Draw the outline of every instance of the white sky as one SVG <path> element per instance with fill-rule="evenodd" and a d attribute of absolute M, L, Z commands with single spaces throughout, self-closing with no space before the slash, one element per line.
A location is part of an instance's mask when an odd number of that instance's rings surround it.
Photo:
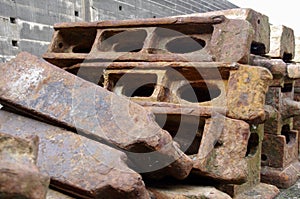
<path fill-rule="evenodd" d="M 244 8 L 251 8 L 259 12 L 268 16 L 269 17 L 269 21 L 271 24 L 278 25 L 284 25 L 288 27 L 293 29 L 294 31 L 295 36 L 300 36 L 300 6 L 298 6 L 298 5 L 300 1 L 298 0 L 244 0 L 229 0 L 229 1 L 238 6 Z"/>

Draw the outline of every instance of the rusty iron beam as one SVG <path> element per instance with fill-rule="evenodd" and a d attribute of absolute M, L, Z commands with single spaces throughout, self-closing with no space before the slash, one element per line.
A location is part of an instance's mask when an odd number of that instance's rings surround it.
<path fill-rule="evenodd" d="M 193 115 L 197 114 L 202 115 L 206 113 L 215 111 L 224 114 L 229 117 L 244 120 L 253 123 L 262 123 L 265 119 L 265 112 L 264 108 L 265 102 L 265 96 L 268 88 L 269 82 L 272 78 L 271 72 L 264 68 L 238 64 L 239 68 L 232 68 L 230 64 L 224 64 L 228 68 L 215 67 L 213 63 L 207 64 L 198 63 L 197 67 L 184 67 L 185 63 L 180 70 L 176 68 L 158 69 L 141 69 L 137 68 L 129 69 L 122 69 L 114 68 L 114 64 L 103 72 L 103 87 L 119 95 L 127 96 L 133 101 L 151 109 L 153 112 L 164 112 L 164 109 L 172 111 L 176 107 L 176 112 L 185 111 L 190 111 Z M 150 88 L 142 86 L 149 84 L 153 85 L 153 92 L 148 94 L 149 96 L 136 95 L 126 91 L 129 89 L 137 90 L 142 87 L 145 91 Z M 94 75 L 89 71 L 88 75 L 83 78 L 88 79 Z M 214 66 L 208 70 L 201 71 L 202 67 L 206 68 L 207 66 Z M 82 73 L 85 74 L 84 69 L 76 74 L 78 75 Z"/>
<path fill-rule="evenodd" d="M 40 139 L 37 166 L 43 174 L 48 174 L 51 178 L 51 186 L 59 190 L 81 198 L 104 198 L 109 197 L 140 198 L 147 198 L 149 197 L 144 184 L 140 175 L 127 167 L 125 162 L 127 158 L 125 154 L 117 150 L 110 147 L 57 127 L 18 115 L 4 111 L 0 111 L 0 131 L 5 132 L 10 135 L 23 137 L 26 136 L 38 136 Z"/>
<path fill-rule="evenodd" d="M 4 131 L 0 129 L 0 198 L 20 198 L 41 199 L 45 199 L 50 181 L 50 179 L 47 174 L 41 172 L 36 165 L 38 150 L 39 138 L 36 136 L 30 136 L 21 138 L 16 136 L 12 136 L 8 134 Z"/>
<path fill-rule="evenodd" d="M 248 21 L 236 19 L 227 19 L 223 17 L 216 23 L 198 23 L 197 17 L 179 17 L 180 19 L 170 17 L 168 18 L 155 19 L 153 23 L 149 26 L 148 20 L 152 22 L 153 18 L 139 21 L 135 20 L 117 21 L 105 21 L 101 22 L 104 27 L 98 26 L 96 28 L 94 23 L 82 23 L 79 26 L 77 23 L 61 24 L 54 33 L 52 41 L 47 51 L 43 56 L 46 60 L 60 67 L 66 67 L 86 61 L 91 62 L 116 61 L 116 60 L 133 62 L 134 61 L 158 62 L 165 61 L 172 62 L 176 61 L 185 62 L 210 62 L 214 61 L 221 62 L 233 62 L 248 63 L 253 33 L 252 27 Z M 195 22 L 186 24 L 185 23 L 173 24 L 174 21 L 180 21 L 186 20 Z M 104 26 L 105 23 L 115 25 L 115 27 Z M 215 17 L 205 17 L 208 19 Z"/>
<path fill-rule="evenodd" d="M 253 28 L 254 30 L 254 35 L 251 47 L 251 52 L 255 54 L 263 55 L 269 52 L 270 48 L 270 29 L 269 20 L 268 16 L 267 16 L 252 9 L 246 8 L 239 8 L 235 9 L 232 9 L 215 11 L 203 13 L 200 13 L 184 15 L 182 17 L 187 16 L 185 17 L 198 16 L 206 16 L 223 15 L 227 18 L 232 19 L 236 19 L 245 20 L 249 22 Z"/>
<path fill-rule="evenodd" d="M 138 27 L 143 26 L 147 27 L 170 25 L 168 24 L 178 25 L 205 24 L 218 24 L 224 21 L 225 20 L 223 15 L 214 15 L 216 16 L 204 17 L 200 17 L 202 16 L 196 17 L 185 17 L 163 18 L 153 18 L 143 19 L 121 20 L 107 20 L 96 22 L 84 22 L 62 23 L 58 23 L 54 25 L 54 29 L 56 30 L 63 29 L 86 28 L 99 28 L 103 29 L 107 28 L 128 27 Z"/>
<path fill-rule="evenodd" d="M 150 172 L 165 168 L 164 175 L 170 175 L 180 179 L 187 177 L 192 167 L 191 159 L 184 154 L 177 146 L 170 135 L 166 131 L 162 130 L 154 120 L 154 115 L 142 107 L 122 97 L 119 97 L 112 93 L 92 83 L 88 82 L 27 53 L 21 53 L 13 60 L 5 64 L 2 64 L 0 70 L 2 75 L 0 81 L 0 100 L 3 104 L 47 121 L 75 130 L 83 135 L 98 141 L 108 143 L 113 146 L 125 150 L 133 162 L 136 167 L 134 169 L 139 172 Z"/>

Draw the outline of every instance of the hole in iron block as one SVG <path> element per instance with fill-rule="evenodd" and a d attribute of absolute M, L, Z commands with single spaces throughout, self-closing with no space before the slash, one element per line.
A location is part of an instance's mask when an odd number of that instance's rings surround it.
<path fill-rule="evenodd" d="M 262 154 L 261 157 L 261 161 L 267 161 L 268 158 L 267 157 L 265 154 Z"/>
<path fill-rule="evenodd" d="M 169 52 L 181 54 L 194 52 L 203 49 L 207 43 L 203 40 L 191 37 L 184 37 L 182 38 L 178 38 L 173 40 L 166 44 L 166 48 Z"/>
<path fill-rule="evenodd" d="M 107 88 L 112 91 L 119 95 L 124 95 L 128 97 L 148 97 L 152 96 L 153 93 L 156 88 L 157 82 L 157 76 L 154 74 L 146 74 L 128 73 L 126 74 L 109 74 L 108 77 L 108 84 Z"/>
<path fill-rule="evenodd" d="M 292 60 L 293 59 L 293 55 L 290 53 L 284 53 L 283 56 L 283 61 L 288 62 Z"/>
<path fill-rule="evenodd" d="M 51 52 L 58 53 L 72 53 L 70 52 L 77 53 L 89 53 L 91 50 L 97 33 L 96 29 L 92 28 L 87 29 L 81 28 L 71 29 L 73 30 L 66 29 L 62 29 L 58 31 L 58 33 L 54 39 L 53 38 L 54 43 L 54 47 Z"/>
<path fill-rule="evenodd" d="M 74 11 L 74 15 L 77 17 L 79 17 L 79 11 Z"/>
<path fill-rule="evenodd" d="M 285 138 L 286 144 L 291 145 L 289 144 L 294 144 L 296 141 L 296 134 L 294 133 L 292 133 L 291 129 L 290 131 L 290 127 L 287 123 L 287 125 L 284 125 L 282 128 L 281 134 L 284 136 L 285 136 Z"/>
<path fill-rule="evenodd" d="M 259 137 L 257 133 L 251 133 L 250 137 L 248 141 L 246 156 L 247 157 L 251 157 L 255 155 L 258 149 L 259 141 Z"/>
<path fill-rule="evenodd" d="M 119 11 L 122 11 L 122 6 L 119 6 Z"/>
<path fill-rule="evenodd" d="M 292 83 L 288 83 L 283 85 L 285 86 L 282 88 L 281 87 L 281 92 L 285 93 L 292 92 L 293 88 L 293 84 Z"/>
<path fill-rule="evenodd" d="M 178 91 L 180 97 L 185 100 L 193 103 L 197 103 L 203 102 L 210 101 L 215 98 L 216 98 L 221 94 L 221 90 L 215 85 L 209 84 L 204 83 L 206 82 L 197 82 L 199 83 L 194 83 L 181 87 Z"/>
<path fill-rule="evenodd" d="M 251 54 L 260 55 L 264 55 L 266 53 L 266 49 L 264 44 L 256 42 L 252 42 L 251 47 Z"/>
<path fill-rule="evenodd" d="M 223 146 L 223 141 L 219 140 L 217 140 L 216 142 L 215 140 L 214 148 L 221 148 L 219 147 Z"/>
<path fill-rule="evenodd" d="M 169 133 L 177 143 L 179 143 L 181 150 L 185 152 L 185 154 L 190 155 L 192 155 L 197 154 L 199 149 L 202 137 L 204 127 L 205 123 L 205 120 L 201 118 L 196 116 L 192 116 L 176 114 L 156 114 L 156 121 L 160 126 L 160 127 L 169 132 Z"/>
<path fill-rule="evenodd" d="M 144 42 L 147 36 L 147 32 L 144 30 L 130 30 L 128 31 L 107 31 L 103 32 L 101 36 L 101 40 L 99 48 L 100 51 L 109 52 L 107 51 L 122 52 L 140 52 L 144 45 Z"/>

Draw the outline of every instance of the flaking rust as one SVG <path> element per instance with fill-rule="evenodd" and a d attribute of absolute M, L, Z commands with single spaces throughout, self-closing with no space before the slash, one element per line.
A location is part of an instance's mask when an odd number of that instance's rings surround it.
<path fill-rule="evenodd" d="M 6 132 L 8 135 L 24 137 L 27 136 L 39 136 L 40 139 L 37 165 L 42 174 L 48 174 L 51 178 L 51 186 L 60 191 L 82 198 L 149 198 L 147 191 L 140 175 L 127 167 L 125 163 L 127 158 L 125 154 L 117 150 L 110 147 L 57 127 L 8 112 L 4 111 L 0 111 L 0 131 Z"/>
<path fill-rule="evenodd" d="M 38 143 L 39 138 L 35 136 L 30 136 L 22 138 L 16 136 L 12 136 L 6 133 L 1 128 L 0 133 L 0 198 L 20 198 L 41 199 L 45 199 L 50 181 L 50 179 L 47 174 L 41 172 L 36 165 L 37 156 L 38 152 Z"/>
<path fill-rule="evenodd" d="M 172 140 L 172 138 L 166 131 L 162 130 L 154 120 L 153 114 L 147 111 L 142 107 L 122 97 L 120 97 L 92 83 L 86 81 L 33 56 L 27 53 L 20 53 L 17 58 L 1 66 L 0 70 L 2 75 L 0 81 L 0 99 L 1 103 L 49 122 L 55 123 L 70 129 L 76 130 L 83 135 L 90 137 L 101 142 L 105 142 L 122 149 L 128 151 L 133 162 L 140 163 L 148 157 L 149 162 L 135 168 L 138 172 L 150 172 L 165 168 L 164 175 L 170 175 L 180 179 L 187 177 L 192 167 L 192 160 L 182 152 Z M 146 152 L 144 153 L 134 153 L 136 152 Z"/>
<path fill-rule="evenodd" d="M 196 159 L 194 162 L 194 172 L 206 176 L 223 181 L 231 183 L 241 183 L 246 182 L 248 174 L 248 166 L 246 158 L 247 146 L 250 135 L 250 129 L 249 124 L 243 121 L 235 120 L 227 118 L 221 115 L 217 115 L 206 121 L 206 123 L 198 154 Z"/>

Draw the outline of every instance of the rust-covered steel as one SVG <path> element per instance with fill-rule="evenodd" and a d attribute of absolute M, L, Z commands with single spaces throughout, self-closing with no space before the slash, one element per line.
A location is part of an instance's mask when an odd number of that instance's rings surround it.
<path fill-rule="evenodd" d="M 173 17 L 156 19 L 107 21 L 88 23 L 64 23 L 56 25 L 52 41 L 47 52 L 42 56 L 48 61 L 60 67 L 69 67 L 76 64 L 84 62 L 121 61 L 157 62 L 162 61 L 172 62 L 176 61 L 185 62 L 233 62 L 248 63 L 249 59 L 251 44 L 254 32 L 250 23 L 246 20 L 234 19 L 228 19 L 221 15 L 203 17 L 199 16 L 195 17 Z"/>
<path fill-rule="evenodd" d="M 299 178 L 300 168 L 300 163 L 298 160 L 291 163 L 291 164 L 286 167 L 282 168 L 276 168 L 265 166 L 261 168 L 261 180 L 262 182 L 274 185 L 279 188 L 284 189 L 288 188 L 296 183 Z"/>
<path fill-rule="evenodd" d="M 286 129 L 283 128 L 282 133 L 281 135 L 268 134 L 267 132 L 264 136 L 264 138 L 262 152 L 262 166 L 267 166 L 275 168 L 284 168 L 291 164 L 293 162 L 298 159 L 298 131 Z"/>
<path fill-rule="evenodd" d="M 125 154 L 117 150 L 110 147 L 57 127 L 18 115 L 4 111 L 0 111 L 0 131 L 5 132 L 10 135 L 23 137 L 33 135 L 40 137 L 37 165 L 43 174 L 48 174 L 51 178 L 51 186 L 58 190 L 68 193 L 77 197 L 84 198 L 149 198 L 147 191 L 140 175 L 127 167 L 125 163 L 127 158 Z M 25 165 L 20 165 L 21 169 Z"/>
<path fill-rule="evenodd" d="M 162 185 L 154 187 L 149 188 L 150 194 L 151 192 L 152 199 L 191 199 L 189 198 L 198 199 L 204 199 L 202 198 L 209 199 L 231 199 L 231 197 L 225 193 L 222 192 L 213 187 L 205 186 L 185 185 L 174 185 L 170 184 L 172 185 Z"/>
<path fill-rule="evenodd" d="M 227 98 L 228 104 L 227 106 L 229 111 L 228 115 L 229 117 L 253 122 L 256 121 L 258 123 L 265 120 L 265 112 L 263 106 L 265 102 L 265 97 L 269 84 L 269 82 L 272 78 L 272 74 L 268 70 L 258 67 L 245 66 L 240 70 L 232 71 L 230 77 L 228 81 L 228 86 L 230 89 L 227 94 Z"/>
<path fill-rule="evenodd" d="M 268 16 L 267 16 L 252 9 L 246 8 L 236 8 L 238 9 L 233 9 L 214 11 L 204 13 L 185 15 L 186 17 L 199 16 L 206 16 L 223 15 L 228 18 L 231 19 L 236 19 L 245 20 L 249 22 L 254 30 L 254 35 L 253 40 L 251 46 L 251 53 L 262 55 L 263 55 L 269 52 L 270 48 L 270 29 L 269 20 Z"/>
<path fill-rule="evenodd" d="M 242 193 L 235 196 L 234 198 L 237 199 L 251 199 L 255 198 L 270 199 L 274 199 L 280 192 L 280 191 L 276 186 L 268 184 L 263 183 L 259 183 L 259 184 L 250 188 L 246 191 Z"/>
<path fill-rule="evenodd" d="M 0 70 L 2 75 L 0 81 L 0 100 L 2 104 L 39 118 L 77 131 L 83 135 L 94 139 L 98 141 L 108 143 L 116 147 L 126 150 L 133 162 L 139 165 L 134 169 L 140 172 L 150 172 L 165 168 L 163 175 L 170 175 L 180 179 L 187 177 L 192 167 L 192 160 L 182 152 L 169 134 L 160 128 L 154 120 L 154 116 L 142 107 L 122 97 L 120 97 L 94 84 L 77 77 L 34 56 L 27 53 L 21 53 L 13 60 L 5 64 L 2 64 Z M 146 153 L 137 153 L 142 151 Z"/>
<path fill-rule="evenodd" d="M 271 74 L 267 69 L 260 67 L 254 67 L 240 64 L 212 63 L 205 63 L 201 62 L 181 65 L 179 62 L 171 64 L 169 68 L 165 68 L 166 63 L 144 64 L 140 63 L 139 67 L 130 69 L 130 63 L 124 63 L 123 69 L 120 69 L 121 63 L 115 63 L 110 65 L 104 72 L 104 80 L 103 87 L 119 95 L 126 96 L 132 100 L 144 106 L 149 107 L 155 112 L 164 112 L 164 109 L 183 111 L 194 110 L 190 113 L 194 115 L 198 113 L 203 114 L 214 111 L 221 112 L 229 117 L 247 121 L 251 123 L 262 123 L 265 119 L 265 113 L 264 109 L 265 101 L 265 97 L 269 82 L 272 78 Z M 84 70 L 88 71 L 91 67 L 85 66 L 80 71 L 85 74 Z M 135 92 L 143 89 L 150 92 Z M 89 75 L 82 78 L 89 79 Z M 150 69 L 146 69 L 148 65 Z"/>
<path fill-rule="evenodd" d="M 199 173 L 199 174 L 223 181 L 226 181 L 230 183 L 241 183 L 246 182 L 248 174 L 248 167 L 246 157 L 247 147 L 248 141 L 250 137 L 250 129 L 249 124 L 243 121 L 236 120 L 230 119 L 220 115 L 218 115 L 210 119 L 206 120 L 206 122 L 200 146 L 197 156 L 194 161 L 194 173 Z"/>
<path fill-rule="evenodd" d="M 5 199 L 12 198 L 20 198 L 41 199 L 45 199 L 50 181 L 50 179 L 47 174 L 41 172 L 36 165 L 37 156 L 39 148 L 38 146 L 39 138 L 35 136 L 29 136 L 21 138 L 16 136 L 12 136 L 1 129 L 0 132 L 0 197 Z M 0 125 L 3 125 L 1 121 Z"/>
<path fill-rule="evenodd" d="M 227 193 L 231 196 L 233 197 L 237 197 L 237 196 L 247 192 L 252 189 L 255 189 L 256 186 L 260 187 L 260 177 L 261 159 L 261 155 L 263 136 L 263 124 L 259 124 L 261 125 L 251 125 L 250 131 L 251 133 L 248 141 L 246 155 L 245 153 L 244 159 L 247 163 L 247 174 L 248 174 L 244 183 L 234 184 L 228 184 L 224 183 L 219 185 L 217 185 L 217 188 Z"/>
<path fill-rule="evenodd" d="M 295 38 L 293 29 L 290 28 L 282 25 L 269 25 L 271 26 L 270 39 L 270 51 L 267 55 L 274 58 L 280 58 L 284 60 L 285 61 L 290 61 L 294 58 L 295 54 Z"/>

